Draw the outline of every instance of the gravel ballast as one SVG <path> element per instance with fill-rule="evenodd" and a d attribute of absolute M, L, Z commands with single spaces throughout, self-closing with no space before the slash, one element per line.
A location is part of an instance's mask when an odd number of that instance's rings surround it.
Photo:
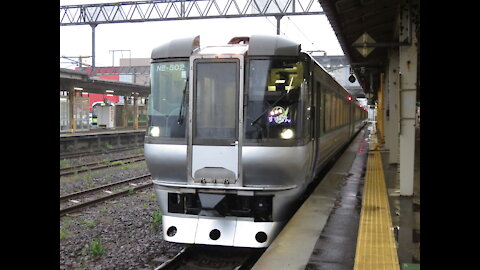
<path fill-rule="evenodd" d="M 153 188 L 151 187 L 123 197 L 119 197 L 65 216 L 60 219 L 60 269 L 153 269 L 178 253 L 186 245 L 167 242 L 163 240 L 160 222 L 161 215 Z M 91 172 L 90 178 L 80 174 L 67 178 L 62 177 L 60 183 L 60 193 L 65 194 L 78 191 L 93 186 L 101 185 L 148 173 L 145 162 L 138 163 L 96 172 Z"/>

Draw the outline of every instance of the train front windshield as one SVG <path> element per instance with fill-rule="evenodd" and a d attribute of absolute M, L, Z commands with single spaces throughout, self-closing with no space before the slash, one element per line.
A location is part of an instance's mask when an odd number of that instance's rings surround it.
<path fill-rule="evenodd" d="M 245 125 L 245 141 L 246 145 L 295 145 L 302 142 L 304 133 L 303 126 L 303 120 L 304 110 L 303 102 L 305 93 L 304 80 L 304 68 L 303 63 L 297 59 L 285 60 L 287 59 L 254 59 L 249 61 L 249 75 Z"/>
<path fill-rule="evenodd" d="M 149 98 L 148 111 L 148 125 L 147 136 L 158 137 L 164 141 L 173 140 L 184 140 L 185 134 L 186 118 L 188 114 L 188 101 L 186 98 L 188 90 L 188 81 L 189 61 L 171 61 L 169 62 L 152 63 L 151 68 L 151 93 Z"/>

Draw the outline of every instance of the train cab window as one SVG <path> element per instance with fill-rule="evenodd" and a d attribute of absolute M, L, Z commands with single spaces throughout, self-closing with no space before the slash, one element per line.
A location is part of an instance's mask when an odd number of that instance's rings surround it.
<path fill-rule="evenodd" d="M 151 93 L 149 98 L 148 111 L 148 121 L 147 136 L 152 137 L 157 137 L 165 139 L 185 139 L 185 128 L 187 120 L 188 110 L 188 100 L 186 97 L 188 90 L 188 81 L 189 61 L 170 61 L 166 62 L 152 63 L 151 68 Z"/>
<path fill-rule="evenodd" d="M 298 59 L 253 59 L 249 61 L 248 74 L 248 83 L 245 114 L 245 141 L 247 144 L 252 143 L 257 143 L 269 145 L 290 145 L 295 144 L 303 139 L 304 131 L 303 126 L 305 113 L 303 103 L 306 96 L 304 66 L 303 62 Z"/>

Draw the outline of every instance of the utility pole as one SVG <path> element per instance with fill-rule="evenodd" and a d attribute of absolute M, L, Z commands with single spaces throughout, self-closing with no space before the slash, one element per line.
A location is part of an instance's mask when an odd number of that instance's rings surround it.
<path fill-rule="evenodd" d="M 122 57 L 123 57 L 123 53 L 121 52 L 129 52 L 130 65 L 131 67 L 131 50 L 109 50 L 109 52 L 113 54 L 112 57 L 112 68 L 114 65 L 114 58 L 115 52 L 120 52 L 122 53 Z M 120 62 L 119 65 L 120 67 Z"/>

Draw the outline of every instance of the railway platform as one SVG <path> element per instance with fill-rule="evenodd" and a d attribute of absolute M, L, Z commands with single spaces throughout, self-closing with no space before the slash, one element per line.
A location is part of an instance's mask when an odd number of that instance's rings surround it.
<path fill-rule="evenodd" d="M 107 151 L 115 149 L 129 149 L 143 146 L 145 134 L 145 128 L 134 129 L 130 128 L 118 128 L 114 129 L 92 129 L 88 131 L 78 131 L 74 133 L 60 133 L 60 158 L 68 156 L 85 153 L 94 153 L 100 151 Z"/>
<path fill-rule="evenodd" d="M 398 164 L 388 164 L 389 151 L 378 144 L 374 124 L 368 123 L 366 127 L 357 135 L 345 151 L 325 175 L 319 184 L 256 263 L 252 269 L 272 270 L 285 269 L 350 269 L 361 270 L 390 269 L 413 270 L 420 269 L 420 187 L 419 161 L 420 143 L 419 136 L 416 136 L 415 151 L 414 195 L 410 197 L 400 196 L 399 173 Z"/>

